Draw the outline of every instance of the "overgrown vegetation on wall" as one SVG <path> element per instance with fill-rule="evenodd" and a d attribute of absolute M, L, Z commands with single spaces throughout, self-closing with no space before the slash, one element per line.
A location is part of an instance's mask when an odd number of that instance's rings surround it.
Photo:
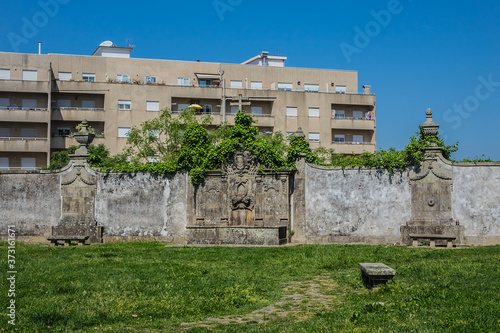
<path fill-rule="evenodd" d="M 305 155 L 306 161 L 316 165 L 347 167 L 352 166 L 374 168 L 385 168 L 391 171 L 413 165 L 419 165 L 424 157 L 424 149 L 433 144 L 443 148 L 443 156 L 448 159 L 458 148 L 458 143 L 447 147 L 441 137 L 428 136 L 421 130 L 411 137 L 409 142 L 403 150 L 399 151 L 394 148 L 386 150 L 381 149 L 373 154 L 366 152 L 360 155 L 338 154 L 334 150 L 322 147 L 312 150 L 304 136 L 292 135 L 288 143 L 280 132 L 270 134 L 260 134 L 259 130 L 251 116 L 241 111 L 236 114 L 234 127 L 224 124 L 213 126 L 211 116 L 197 117 L 195 111 L 187 110 L 175 116 L 166 108 L 159 116 L 131 129 L 128 136 L 127 145 L 123 153 L 112 156 L 103 144 L 89 146 L 90 156 L 88 160 L 89 164 L 105 171 L 159 173 L 163 174 L 181 171 L 189 172 L 193 183 L 199 185 L 207 171 L 219 169 L 238 150 L 250 150 L 263 168 L 274 169 L 287 168 L 294 169 L 298 156 Z M 56 152 L 52 154 L 49 169 L 60 169 L 69 163 L 69 155 L 78 147 L 74 146 L 64 152 Z"/>

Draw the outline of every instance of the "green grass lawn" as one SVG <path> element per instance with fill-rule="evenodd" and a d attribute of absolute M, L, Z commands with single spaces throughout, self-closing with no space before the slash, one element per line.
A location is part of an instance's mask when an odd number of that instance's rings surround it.
<path fill-rule="evenodd" d="M 214 247 L 170 247 L 154 242 L 143 242 L 84 246 L 56 247 L 16 244 L 17 279 L 16 284 L 16 326 L 7 324 L 8 289 L 7 272 L 7 243 L 0 243 L 0 252 L 4 258 L 1 264 L 1 331 L 38 332 L 96 332 L 206 332 L 210 331 L 237 332 L 325 332 L 333 331 L 426 332 L 500 332 L 500 246 L 451 249 L 408 248 L 392 246 L 316 245 L 264 248 Z M 207 318 L 234 315 L 246 316 L 254 311 L 276 303 L 280 300 L 287 284 L 311 280 L 321 275 L 333 281 L 338 295 L 329 307 L 315 309 L 262 323 L 250 320 L 245 324 L 214 325 L 209 328 L 200 327 L 182 328 L 181 323 L 202 321 Z M 387 285 L 369 290 L 362 285 L 358 262 L 383 262 L 398 271 L 394 280 Z"/>

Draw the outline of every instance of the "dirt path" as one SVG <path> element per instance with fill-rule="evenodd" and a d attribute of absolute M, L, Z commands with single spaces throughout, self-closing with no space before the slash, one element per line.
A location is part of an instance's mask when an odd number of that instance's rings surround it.
<path fill-rule="evenodd" d="M 341 295 L 338 291 L 337 286 L 329 276 L 325 275 L 320 275 L 308 281 L 294 282 L 284 285 L 283 295 L 277 303 L 244 315 L 233 315 L 216 318 L 208 318 L 202 321 L 189 323 L 180 324 L 186 329 L 194 327 L 209 327 L 220 324 L 259 323 L 264 323 L 281 317 L 294 316 L 299 320 L 303 320 L 322 310 L 329 309 L 337 304 Z"/>

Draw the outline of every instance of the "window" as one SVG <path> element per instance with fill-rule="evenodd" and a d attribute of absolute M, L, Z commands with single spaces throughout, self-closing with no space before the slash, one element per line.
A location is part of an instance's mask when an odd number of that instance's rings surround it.
<path fill-rule="evenodd" d="M 286 110 L 286 116 L 298 117 L 297 116 L 297 107 L 287 107 Z"/>
<path fill-rule="evenodd" d="M 293 86 L 292 83 L 278 83 L 278 90 L 285 91 L 292 91 Z"/>
<path fill-rule="evenodd" d="M 95 82 L 95 74 L 93 73 L 83 73 L 82 75 L 82 79 L 85 81 L 90 82 Z"/>
<path fill-rule="evenodd" d="M 346 86 L 339 86 L 341 85 L 335 87 L 336 91 L 336 93 L 344 93 L 345 95 L 346 91 Z"/>
<path fill-rule="evenodd" d="M 319 108 L 309 108 L 309 117 L 319 117 Z"/>
<path fill-rule="evenodd" d="M 146 111 L 159 111 L 159 101 L 147 101 L 146 104 Z"/>
<path fill-rule="evenodd" d="M 7 109 L 10 105 L 10 99 L 8 98 L 0 98 L 0 109 Z"/>
<path fill-rule="evenodd" d="M 61 81 L 70 81 L 72 77 L 72 73 L 70 72 L 59 72 L 58 75 L 58 79 Z"/>
<path fill-rule="evenodd" d="M 155 76 L 145 76 L 145 83 L 157 83 L 157 77 Z"/>
<path fill-rule="evenodd" d="M 37 81 L 37 71 L 35 70 L 23 70 L 23 80 L 30 81 Z"/>
<path fill-rule="evenodd" d="M 21 158 L 21 170 L 35 170 L 36 168 L 36 158 L 32 158 L 28 157 L 29 158 Z"/>
<path fill-rule="evenodd" d="M 0 128 L 0 138 L 9 138 L 10 136 L 10 129 L 8 128 Z"/>
<path fill-rule="evenodd" d="M 122 82 L 129 82 L 129 75 L 122 74 L 118 74 L 117 77 L 117 81 Z"/>
<path fill-rule="evenodd" d="M 263 90 L 262 89 L 262 82 L 260 81 L 251 81 L 251 89 Z"/>
<path fill-rule="evenodd" d="M 70 109 L 71 107 L 71 100 L 57 100 L 57 108 L 62 109 Z"/>
<path fill-rule="evenodd" d="M 212 105 L 203 105 L 202 108 L 202 113 L 207 114 L 211 114 L 212 112 Z"/>
<path fill-rule="evenodd" d="M 361 120 L 364 119 L 364 112 L 362 111 L 353 111 L 353 119 Z"/>
<path fill-rule="evenodd" d="M 286 135 L 286 140 L 289 141 L 290 141 L 291 137 L 295 135 L 295 132 L 287 132 Z"/>
<path fill-rule="evenodd" d="M 239 110 L 238 111 L 238 106 L 231 106 L 231 109 L 230 114 L 235 115 L 236 115 Z"/>
<path fill-rule="evenodd" d="M 71 135 L 71 131 L 70 128 L 62 128 L 58 127 L 57 130 L 57 136 L 60 137 L 67 137 Z"/>
<path fill-rule="evenodd" d="M 82 100 L 82 109 L 85 110 L 94 110 L 95 108 L 95 101 L 91 100 Z"/>
<path fill-rule="evenodd" d="M 313 142 L 317 142 L 321 141 L 319 139 L 319 133 L 317 132 L 309 132 L 309 141 Z"/>
<path fill-rule="evenodd" d="M 37 105 L 37 100 L 35 99 L 22 99 L 22 109 L 28 110 L 32 109 L 36 109 Z"/>
<path fill-rule="evenodd" d="M 341 134 L 335 134 L 334 138 L 334 142 L 337 143 L 344 143 L 345 141 L 345 135 Z"/>
<path fill-rule="evenodd" d="M 242 81 L 240 80 L 231 80 L 230 83 L 230 87 L 233 89 L 242 89 Z"/>
<path fill-rule="evenodd" d="M 21 137 L 24 139 L 32 139 L 36 138 L 36 129 L 34 128 L 22 128 L 21 131 Z"/>
<path fill-rule="evenodd" d="M 131 110 L 131 101 L 129 100 L 119 100 L 118 103 L 118 109 L 121 110 Z"/>
<path fill-rule="evenodd" d="M 332 110 L 332 118 L 337 119 L 345 119 L 345 111 L 343 110 Z"/>
<path fill-rule="evenodd" d="M 9 170 L 9 158 L 7 157 L 0 157 L 0 170 Z"/>
<path fill-rule="evenodd" d="M 181 86 L 189 86 L 190 82 L 190 79 L 188 78 L 178 78 L 178 85 Z"/>
<path fill-rule="evenodd" d="M 309 92 L 319 92 L 319 84 L 305 84 L 304 87 L 304 91 Z"/>
<path fill-rule="evenodd" d="M 127 138 L 129 133 L 131 129 L 130 127 L 118 127 L 118 138 Z"/>
<path fill-rule="evenodd" d="M 10 69 L 0 69 L 0 80 L 10 80 Z"/>
<path fill-rule="evenodd" d="M 263 107 L 251 107 L 251 114 L 257 116 L 262 116 L 263 114 Z"/>
<path fill-rule="evenodd" d="M 189 104 L 178 104 L 178 111 L 183 111 L 183 110 L 188 108 Z"/>
<path fill-rule="evenodd" d="M 200 80 L 199 82 L 200 87 L 205 87 L 210 86 L 212 85 L 212 81 L 210 80 Z"/>
<path fill-rule="evenodd" d="M 353 135 L 353 142 L 356 143 L 361 143 L 365 142 L 363 140 L 363 135 Z"/>
<path fill-rule="evenodd" d="M 159 131 L 157 130 L 148 130 L 147 132 L 147 136 L 150 137 L 159 138 Z"/>

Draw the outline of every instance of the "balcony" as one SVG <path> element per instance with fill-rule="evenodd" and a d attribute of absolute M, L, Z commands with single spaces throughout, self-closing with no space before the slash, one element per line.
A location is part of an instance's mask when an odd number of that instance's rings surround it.
<path fill-rule="evenodd" d="M 375 120 L 362 119 L 344 118 L 334 118 L 332 119 L 331 120 L 331 128 L 336 129 L 350 129 L 369 130 L 374 131 L 375 129 Z"/>
<path fill-rule="evenodd" d="M 88 121 L 104 121 L 104 108 L 87 108 L 67 107 L 64 108 L 57 108 L 52 111 L 52 120 L 67 121 L 82 121 L 84 118 Z"/>
<path fill-rule="evenodd" d="M 41 93 L 48 94 L 49 90 L 49 82 L 45 81 L 34 81 L 12 80 L 0 80 L 0 91 L 9 92 L 28 93 Z"/>
<path fill-rule="evenodd" d="M 333 141 L 332 144 L 332 148 L 334 148 L 336 153 L 355 154 L 361 154 L 366 151 L 367 152 L 374 153 L 376 149 L 376 147 L 375 143 L 355 142 L 337 142 Z"/>
<path fill-rule="evenodd" d="M 77 141 L 74 138 L 70 137 L 57 136 L 51 138 L 50 147 L 52 149 L 66 149 L 71 146 L 74 145 L 79 145 Z M 97 145 L 101 143 L 105 143 L 105 138 L 103 137 L 95 137 L 92 143 L 92 144 Z"/>
<path fill-rule="evenodd" d="M 49 143 L 47 138 L 31 137 L 0 137 L 0 151 L 4 151 L 25 152 L 27 151 L 32 152 L 45 152 L 49 151 Z"/>
<path fill-rule="evenodd" d="M 30 123 L 39 122 L 49 122 L 49 115 L 47 108 L 34 108 L 8 107 L 0 107 L 0 118 L 2 121 L 15 122 L 32 122 Z"/>

